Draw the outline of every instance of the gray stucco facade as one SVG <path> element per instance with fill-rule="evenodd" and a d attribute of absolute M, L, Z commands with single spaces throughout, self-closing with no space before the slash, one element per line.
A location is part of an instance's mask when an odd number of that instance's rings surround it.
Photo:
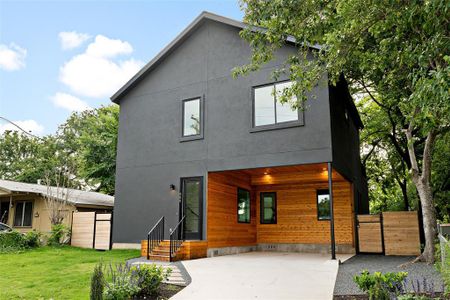
<path fill-rule="evenodd" d="M 252 87 L 273 82 L 271 72 L 296 50 L 294 46 L 287 45 L 278 51 L 275 59 L 258 72 L 236 79 L 231 78 L 231 68 L 247 63 L 251 53 L 250 46 L 239 37 L 239 28 L 204 17 L 186 36 L 183 41 L 178 44 L 130 89 L 114 101 L 120 103 L 120 115 L 113 239 L 113 243 L 137 243 L 146 238 L 147 232 L 161 216 L 166 216 L 166 227 L 172 227 L 178 222 L 180 178 L 202 176 L 204 180 L 204 205 L 207 205 L 206 189 L 208 172 L 216 171 L 327 162 L 336 160 L 336 168 L 357 185 L 357 189 L 364 193 L 359 158 L 359 142 L 358 129 L 353 120 L 344 132 L 339 115 L 340 99 L 342 95 L 333 88 L 329 88 L 327 78 L 313 91 L 317 99 L 311 99 L 303 115 L 304 125 L 274 130 L 254 131 L 252 125 Z M 184 142 L 182 135 L 182 100 L 201 96 L 203 107 L 203 138 Z M 203 240 L 208 238 L 204 221 Z M 170 190 L 169 184 L 175 184 L 176 190 Z M 208 217 L 204 208 L 204 220 Z"/>

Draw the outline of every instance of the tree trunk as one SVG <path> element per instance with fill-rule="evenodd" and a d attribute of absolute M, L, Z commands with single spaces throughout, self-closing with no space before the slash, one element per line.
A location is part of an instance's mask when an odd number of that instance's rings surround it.
<path fill-rule="evenodd" d="M 436 216 L 433 198 L 432 197 L 432 190 L 429 182 L 422 182 L 419 177 L 419 181 L 413 180 L 419 195 L 422 210 L 424 231 L 425 237 L 425 247 L 423 252 L 419 258 L 421 261 L 425 261 L 430 264 L 434 263 L 434 242 L 437 234 L 436 227 Z"/>
<path fill-rule="evenodd" d="M 422 208 L 424 232 L 425 236 L 425 247 L 423 253 L 416 259 L 423 261 L 425 261 L 430 264 L 434 263 L 434 244 L 437 232 L 436 212 L 435 210 L 431 185 L 431 173 L 432 151 L 437 133 L 436 131 L 432 129 L 428 132 L 423 153 L 422 166 L 420 171 L 415 152 L 413 135 L 412 137 L 413 122 L 411 122 L 405 132 L 406 134 L 408 144 L 407 145 L 411 161 L 411 170 L 412 180 L 418 192 Z M 418 110 L 417 108 L 413 116 Z"/>
<path fill-rule="evenodd" d="M 409 201 L 407 193 L 407 182 L 405 178 L 400 184 L 399 182 L 399 184 L 401 188 L 402 193 L 404 202 L 404 205 L 405 211 L 409 211 L 410 206 L 409 205 Z"/>

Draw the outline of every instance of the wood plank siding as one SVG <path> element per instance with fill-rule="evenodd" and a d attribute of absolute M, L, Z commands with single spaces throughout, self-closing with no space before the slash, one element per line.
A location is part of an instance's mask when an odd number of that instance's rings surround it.
<path fill-rule="evenodd" d="M 208 178 L 208 194 L 207 223 L 207 232 L 208 248 L 215 248 L 226 247 L 256 245 L 256 208 L 254 195 L 251 195 L 251 224 L 242 223 L 238 223 L 237 218 L 237 188 L 239 187 L 251 191 L 250 176 L 244 173 L 232 171 L 232 172 L 209 173 Z"/>
<path fill-rule="evenodd" d="M 266 168 L 236 171 L 214 172 L 208 174 L 207 224 L 207 232 L 208 248 L 214 248 L 240 246 L 251 246 L 259 244 L 286 243 L 311 244 L 330 244 L 330 220 L 318 220 L 316 193 L 318 189 L 328 189 L 326 164 L 287 167 Z M 352 185 L 334 170 L 333 178 L 336 244 L 354 246 L 354 217 Z M 277 192 L 277 224 L 260 224 L 259 204 L 260 192 Z M 237 223 L 237 187 L 246 189 L 251 191 L 251 220 L 250 224 Z"/>

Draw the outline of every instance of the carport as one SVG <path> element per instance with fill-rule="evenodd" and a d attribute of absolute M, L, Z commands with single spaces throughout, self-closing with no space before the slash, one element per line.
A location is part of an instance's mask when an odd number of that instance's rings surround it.
<path fill-rule="evenodd" d="M 329 254 L 295 253 L 265 252 L 250 252 L 241 254 L 223 256 L 186 261 L 182 262 L 192 278 L 192 283 L 172 298 L 175 299 L 305 299 L 332 299 L 334 287 L 338 269 L 338 260 L 331 260 Z M 338 259 L 344 261 L 353 255 L 338 255 Z"/>

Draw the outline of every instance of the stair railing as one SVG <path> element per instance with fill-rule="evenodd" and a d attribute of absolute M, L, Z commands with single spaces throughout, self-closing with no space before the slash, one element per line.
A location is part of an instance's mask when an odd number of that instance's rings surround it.
<path fill-rule="evenodd" d="M 180 248 L 182 244 L 185 239 L 184 234 L 184 223 L 185 217 L 183 216 L 182 218 L 173 230 L 170 230 L 170 260 L 171 262 L 176 255 L 176 253 Z"/>
<path fill-rule="evenodd" d="M 147 259 L 150 259 L 150 254 L 153 250 L 156 246 L 157 247 L 164 238 L 164 216 L 159 219 L 159 220 L 148 233 L 147 240 Z"/>

